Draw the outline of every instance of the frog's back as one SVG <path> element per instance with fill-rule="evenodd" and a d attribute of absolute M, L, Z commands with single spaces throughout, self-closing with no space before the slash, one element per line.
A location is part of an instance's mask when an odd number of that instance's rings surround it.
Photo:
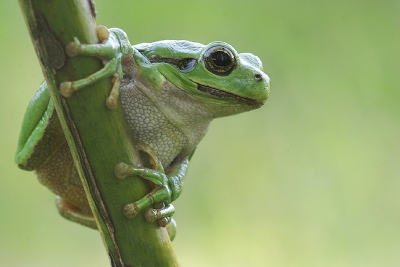
<path fill-rule="evenodd" d="M 134 45 L 136 49 L 150 60 L 158 56 L 162 55 L 163 58 L 180 59 L 191 57 L 200 53 L 200 52 L 205 46 L 200 43 L 183 40 L 162 40 L 164 41 L 159 41 L 151 43 L 142 43 Z"/>
<path fill-rule="evenodd" d="M 19 138 L 17 152 L 15 157 L 15 161 L 21 169 L 28 170 L 34 170 L 48 160 L 65 142 L 65 138 L 51 99 L 46 82 L 43 82 L 40 87 L 31 100 L 26 111 L 23 122 Z"/>

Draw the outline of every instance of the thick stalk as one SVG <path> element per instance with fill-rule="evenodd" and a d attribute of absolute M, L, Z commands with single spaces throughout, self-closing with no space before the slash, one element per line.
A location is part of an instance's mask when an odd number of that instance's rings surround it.
<path fill-rule="evenodd" d="M 58 88 L 61 82 L 84 78 L 102 68 L 103 64 L 99 59 L 81 56 L 70 58 L 65 55 L 65 46 L 76 37 L 83 43 L 97 43 L 94 6 L 91 1 L 81 0 L 19 0 L 26 22 L 58 115 L 79 173 L 100 232 L 113 266 L 178 266 L 166 229 L 158 227 L 156 222 L 151 224 L 147 222 L 142 213 L 132 219 L 125 218 L 122 211 L 125 204 L 133 202 L 144 196 L 150 189 L 149 184 L 139 177 L 132 177 L 121 180 L 116 178 L 114 172 L 114 166 L 120 162 L 136 165 L 138 161 L 138 155 L 131 140 L 129 128 L 125 122 L 120 102 L 116 109 L 111 110 L 106 107 L 105 101 L 112 87 L 111 79 L 104 79 L 74 94 L 67 99 L 60 96 Z"/>

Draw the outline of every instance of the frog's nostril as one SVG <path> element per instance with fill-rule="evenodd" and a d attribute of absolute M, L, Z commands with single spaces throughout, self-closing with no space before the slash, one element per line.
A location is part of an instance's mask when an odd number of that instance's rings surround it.
<path fill-rule="evenodd" d="M 263 76 L 260 74 L 255 74 L 255 76 L 254 76 L 257 81 L 259 81 L 263 80 Z"/>

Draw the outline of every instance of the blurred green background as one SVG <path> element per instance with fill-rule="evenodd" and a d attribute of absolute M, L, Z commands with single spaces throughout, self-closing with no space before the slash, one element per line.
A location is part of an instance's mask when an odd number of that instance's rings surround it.
<path fill-rule="evenodd" d="M 125 29 L 132 43 L 149 42 L 164 39 L 185 39 L 205 43 L 215 40 L 227 41 L 240 52 L 251 52 L 262 58 L 265 72 L 272 78 L 272 91 L 266 106 L 256 111 L 215 121 L 192 160 L 183 194 L 175 204 L 179 233 L 173 244 L 181 266 L 400 266 L 400 135 L 400 48 L 400 1 L 334 1 L 320 0 L 298 1 L 255 0 L 239 1 L 147 1 L 97 0 L 98 24 Z M 30 40 L 17 1 L 0 1 L 0 23 L 1 33 L 0 52 L 2 85 L 0 93 L 1 147 L 0 155 L 2 176 L 0 180 L 0 266 L 110 266 L 99 233 L 64 220 L 58 214 L 54 205 L 54 196 L 36 180 L 33 173 L 20 171 L 13 162 L 20 125 L 27 104 L 43 77 Z"/>

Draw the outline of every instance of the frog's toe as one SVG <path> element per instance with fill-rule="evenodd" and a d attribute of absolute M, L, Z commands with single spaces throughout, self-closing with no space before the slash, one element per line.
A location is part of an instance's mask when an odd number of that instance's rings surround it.
<path fill-rule="evenodd" d="M 123 210 L 124 215 L 129 218 L 133 218 L 140 212 L 149 208 L 152 204 L 157 203 L 165 202 L 166 203 L 171 203 L 171 192 L 168 187 L 164 187 L 156 186 L 156 188 L 154 189 L 144 197 L 133 203 L 126 204 Z M 156 215 L 150 215 L 150 219 L 154 217 L 153 221 L 159 218 L 172 216 L 174 209 L 173 205 L 168 205 L 165 212 L 164 212 L 162 208 L 160 212 L 149 212 Z M 171 212 L 172 214 L 168 216 Z"/>
<path fill-rule="evenodd" d="M 145 217 L 148 222 L 152 222 L 156 220 L 158 220 L 159 224 L 161 227 L 165 227 L 170 221 L 171 216 L 174 214 L 175 210 L 174 206 L 170 204 L 171 205 L 164 206 L 163 204 L 161 208 L 149 208 L 145 213 Z"/>
<path fill-rule="evenodd" d="M 107 27 L 103 26 L 104 25 L 99 25 L 96 29 L 98 38 L 99 38 L 100 43 L 104 42 L 105 41 L 109 38 L 110 33 Z"/>
<path fill-rule="evenodd" d="M 82 53 L 82 47 L 80 42 L 79 39 L 75 38 L 74 37 L 74 42 L 71 42 L 67 44 L 66 48 L 66 52 L 69 57 L 74 57 Z"/>
<path fill-rule="evenodd" d="M 63 95 L 65 97 L 70 97 L 75 90 L 75 88 L 73 86 L 73 82 L 62 82 L 60 85 L 59 89 L 62 96 Z"/>

